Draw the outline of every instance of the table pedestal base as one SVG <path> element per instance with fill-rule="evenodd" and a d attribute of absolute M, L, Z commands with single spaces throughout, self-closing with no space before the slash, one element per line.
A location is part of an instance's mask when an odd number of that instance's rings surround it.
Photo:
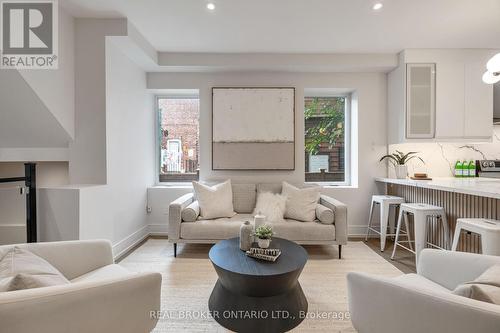
<path fill-rule="evenodd" d="M 268 297 L 252 297 L 232 292 L 223 287 L 219 280 L 218 280 L 211 294 L 208 305 L 214 319 L 221 325 L 226 328 L 236 332 L 256 332 L 263 333 L 286 332 L 299 325 L 305 318 L 308 307 L 308 303 L 300 285 L 298 282 L 294 288 L 287 293 Z"/>

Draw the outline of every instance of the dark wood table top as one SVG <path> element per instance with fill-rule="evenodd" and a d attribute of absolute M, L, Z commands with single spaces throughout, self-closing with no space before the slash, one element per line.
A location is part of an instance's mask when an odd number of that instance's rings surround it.
<path fill-rule="evenodd" d="M 227 271 L 239 274 L 255 276 L 271 276 L 289 273 L 294 271 L 301 270 L 307 261 L 308 257 L 307 253 L 303 247 L 298 244 L 288 240 L 279 238 L 273 238 L 269 247 L 281 249 L 282 252 L 279 258 L 274 262 L 269 262 L 262 260 L 249 257 L 239 247 L 239 238 L 237 237 L 218 242 L 210 250 L 209 257 L 213 264 Z"/>

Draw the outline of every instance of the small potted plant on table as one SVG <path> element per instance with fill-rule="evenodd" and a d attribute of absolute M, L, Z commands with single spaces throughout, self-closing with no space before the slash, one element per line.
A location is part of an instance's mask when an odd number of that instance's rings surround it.
<path fill-rule="evenodd" d="M 272 226 L 268 225 L 262 225 L 258 227 L 257 227 L 254 234 L 257 238 L 258 246 L 261 248 L 266 249 L 269 247 L 273 234 Z"/>
<path fill-rule="evenodd" d="M 396 152 L 391 154 L 385 155 L 380 159 L 380 162 L 387 159 L 395 167 L 396 177 L 399 179 L 404 179 L 407 177 L 408 171 L 407 163 L 412 159 L 416 158 L 425 164 L 425 163 L 421 157 L 417 156 L 418 152 L 414 152 L 404 153 L 400 151 L 396 151 Z"/>

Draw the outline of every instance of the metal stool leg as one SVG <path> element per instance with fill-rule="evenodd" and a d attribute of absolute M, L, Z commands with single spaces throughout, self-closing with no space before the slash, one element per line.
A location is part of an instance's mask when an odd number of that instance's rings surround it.
<path fill-rule="evenodd" d="M 403 215 L 404 214 L 406 214 L 403 209 L 400 208 L 399 215 L 398 219 L 397 224 L 396 234 L 394 243 L 393 250 L 391 257 L 391 260 L 393 260 L 395 256 L 396 249 L 398 244 L 399 237 L 401 226 Z"/>
<path fill-rule="evenodd" d="M 408 214 L 404 214 L 404 218 L 405 226 L 406 236 L 409 246 L 410 249 L 413 250 L 413 246 L 411 241 L 410 232 L 409 223 Z"/>
<path fill-rule="evenodd" d="M 381 252 L 383 252 L 385 248 L 386 239 L 389 215 L 389 212 L 390 206 L 388 203 L 384 202 L 380 204 L 380 246 Z"/>
<path fill-rule="evenodd" d="M 462 229 L 462 225 L 460 221 L 458 221 L 455 228 L 455 231 L 453 239 L 453 244 L 451 249 L 452 251 L 456 251 L 458 246 L 458 244 L 460 237 Z"/>
<path fill-rule="evenodd" d="M 373 212 L 375 203 L 373 199 L 372 200 L 370 209 L 368 225 L 366 234 L 365 239 L 366 242 L 368 239 L 372 223 L 373 217 Z"/>
<path fill-rule="evenodd" d="M 445 245 L 446 243 L 445 249 L 450 249 L 451 244 L 450 239 L 449 226 L 447 220 L 446 214 L 444 211 L 440 217 L 443 225 L 443 230 L 445 234 Z"/>
<path fill-rule="evenodd" d="M 418 262 L 421 251 L 426 247 L 427 241 L 427 220 L 428 214 L 420 212 L 414 212 L 414 229 L 415 245 L 416 265 L 418 265 Z"/>

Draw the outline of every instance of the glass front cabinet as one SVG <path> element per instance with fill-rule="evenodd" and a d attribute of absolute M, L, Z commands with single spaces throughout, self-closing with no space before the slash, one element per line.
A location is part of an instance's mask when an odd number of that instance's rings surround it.
<path fill-rule="evenodd" d="M 436 82 L 436 65 L 431 63 L 422 64 L 420 63 L 416 64 L 406 63 L 406 139 L 434 138 L 435 134 L 435 118 L 436 104 L 435 100 Z"/>

